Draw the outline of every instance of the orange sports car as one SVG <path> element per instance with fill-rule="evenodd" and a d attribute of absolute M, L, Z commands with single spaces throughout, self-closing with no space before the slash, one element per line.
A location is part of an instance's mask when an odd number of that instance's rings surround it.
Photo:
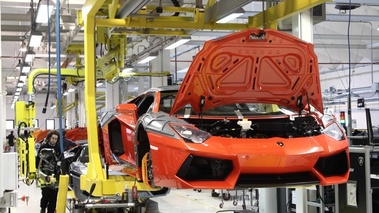
<path fill-rule="evenodd" d="M 317 59 L 312 45 L 285 33 L 274 30 L 249 29 L 218 39 L 206 42 L 203 48 L 195 57 L 181 85 L 151 89 L 133 99 L 121 104 L 113 111 L 109 111 L 101 117 L 102 139 L 102 147 L 106 163 L 111 167 L 119 168 L 120 172 L 132 176 L 154 187 L 192 188 L 203 189 L 224 189 L 314 184 L 326 185 L 343 183 L 347 181 L 349 174 L 349 163 L 348 142 L 343 129 L 333 116 L 324 114 L 321 93 Z"/>

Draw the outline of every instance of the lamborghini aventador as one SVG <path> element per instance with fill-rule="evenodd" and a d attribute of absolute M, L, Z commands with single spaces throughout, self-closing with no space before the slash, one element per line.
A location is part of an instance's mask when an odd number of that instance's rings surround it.
<path fill-rule="evenodd" d="M 349 163 L 348 142 L 343 128 L 332 115 L 323 114 L 317 58 L 312 45 L 283 32 L 272 30 L 249 29 L 218 39 L 206 42 L 202 50 L 196 55 L 181 85 L 153 88 L 140 95 L 117 106 L 115 110 L 107 112 L 101 117 L 102 145 L 105 161 L 111 167 L 118 168 L 120 172 L 132 176 L 154 187 L 210 189 L 224 189 L 314 184 L 328 185 L 346 182 L 349 175 Z"/>

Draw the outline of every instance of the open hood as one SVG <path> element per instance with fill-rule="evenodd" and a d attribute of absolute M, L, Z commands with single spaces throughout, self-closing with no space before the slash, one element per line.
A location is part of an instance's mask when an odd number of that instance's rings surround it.
<path fill-rule="evenodd" d="M 205 42 L 203 49 L 195 57 L 183 81 L 171 110 L 171 115 L 189 103 L 196 113 L 221 105 L 237 103 L 274 103 L 298 111 L 309 103 L 319 111 L 323 113 L 323 107 L 320 87 L 318 65 L 317 58 L 313 50 L 313 45 L 305 42 L 291 35 L 275 30 L 250 29 L 234 33 L 222 38 Z"/>

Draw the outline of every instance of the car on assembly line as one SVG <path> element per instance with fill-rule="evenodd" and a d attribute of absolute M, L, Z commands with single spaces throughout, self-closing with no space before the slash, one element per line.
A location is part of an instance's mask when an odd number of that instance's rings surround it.
<path fill-rule="evenodd" d="M 121 173 L 133 176 L 152 187 L 190 188 L 203 189 L 226 189 L 256 187 L 269 187 L 312 184 L 330 185 L 347 182 L 349 174 L 349 162 L 348 143 L 344 130 L 334 117 L 323 113 L 323 108 L 317 59 L 312 45 L 290 35 L 276 30 L 248 29 L 222 38 L 206 42 L 203 48 L 195 57 L 181 85 L 153 88 L 140 95 L 117 106 L 115 110 L 106 112 L 100 120 L 103 156 L 107 165 L 117 167 Z"/>

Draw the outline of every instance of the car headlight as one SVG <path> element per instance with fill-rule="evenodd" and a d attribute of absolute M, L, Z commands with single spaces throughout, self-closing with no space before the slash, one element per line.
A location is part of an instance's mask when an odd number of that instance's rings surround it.
<path fill-rule="evenodd" d="M 212 136 L 207 132 L 200 130 L 193 126 L 187 125 L 171 125 L 172 128 L 187 142 L 198 143 L 202 143 L 210 137 Z"/>
<path fill-rule="evenodd" d="M 332 115 L 324 115 L 322 119 L 325 128 L 323 131 L 323 133 L 328 135 L 332 137 L 337 140 L 344 140 L 345 138 L 345 134 L 344 129 L 335 119 Z"/>

